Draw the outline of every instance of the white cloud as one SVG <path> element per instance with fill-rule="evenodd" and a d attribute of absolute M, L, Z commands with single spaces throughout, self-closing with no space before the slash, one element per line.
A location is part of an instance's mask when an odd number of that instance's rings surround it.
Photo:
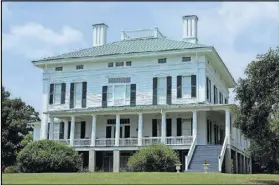
<path fill-rule="evenodd" d="M 80 49 L 81 47 L 85 47 L 85 43 L 84 39 L 83 34 L 79 31 L 65 25 L 61 30 L 56 32 L 53 29 L 47 28 L 40 24 L 32 22 L 30 22 L 23 25 L 15 26 L 11 27 L 8 33 L 3 33 L 3 51 L 10 51 L 17 54 L 22 55 L 29 59 L 38 59 L 42 57 L 46 57 L 52 55 L 60 54 L 66 52 L 76 49 Z"/>

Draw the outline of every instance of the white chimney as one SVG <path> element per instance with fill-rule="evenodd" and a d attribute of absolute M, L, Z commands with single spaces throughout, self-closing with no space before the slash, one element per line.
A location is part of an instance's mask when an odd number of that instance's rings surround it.
<path fill-rule="evenodd" d="M 108 27 L 107 25 L 103 23 L 98 23 L 100 24 L 94 24 L 93 27 L 93 47 L 97 46 L 101 46 L 105 44 L 106 44 L 107 40 L 107 31 Z"/>
<path fill-rule="evenodd" d="M 198 41 L 197 35 L 197 31 L 198 25 L 197 27 L 198 17 L 195 15 L 186 15 L 188 16 L 183 16 L 183 40 L 186 40 L 184 41 L 194 43 L 196 44 Z"/>

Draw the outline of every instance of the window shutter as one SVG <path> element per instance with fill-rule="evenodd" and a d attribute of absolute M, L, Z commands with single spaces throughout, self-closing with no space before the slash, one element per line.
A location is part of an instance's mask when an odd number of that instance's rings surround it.
<path fill-rule="evenodd" d="M 181 118 L 177 118 L 177 136 L 182 136 L 182 119 Z"/>
<path fill-rule="evenodd" d="M 82 107 L 85 108 L 86 107 L 87 95 L 87 82 L 83 82 L 82 85 Z"/>
<path fill-rule="evenodd" d="M 196 97 L 196 75 L 191 75 L 191 97 Z"/>
<path fill-rule="evenodd" d="M 126 138 L 130 138 L 130 125 L 126 125 L 125 127 L 125 131 L 124 136 Z"/>
<path fill-rule="evenodd" d="M 50 84 L 50 88 L 49 97 L 49 104 L 53 104 L 53 96 L 54 88 L 54 84 Z"/>
<path fill-rule="evenodd" d="M 172 102 L 172 92 L 171 94 L 172 88 L 172 78 L 173 77 L 169 76 L 167 78 L 167 98 L 166 103 L 170 105 Z"/>
<path fill-rule="evenodd" d="M 59 135 L 59 139 L 63 139 L 64 135 L 64 125 L 65 127 L 64 122 L 60 122 Z"/>
<path fill-rule="evenodd" d="M 159 78 L 155 77 L 153 79 L 153 105 L 157 105 L 157 79 Z"/>
<path fill-rule="evenodd" d="M 81 128 L 80 126 L 81 130 L 80 138 L 83 139 L 85 138 L 86 126 L 86 122 L 84 121 L 81 122 Z"/>
<path fill-rule="evenodd" d="M 74 106 L 74 83 L 71 83 L 70 86 L 70 108 L 73 108 Z"/>
<path fill-rule="evenodd" d="M 70 139 L 71 125 L 71 121 L 68 121 L 68 137 L 66 138 Z"/>
<path fill-rule="evenodd" d="M 216 104 L 216 86 L 214 84 L 213 88 L 214 86 L 214 104 Z"/>
<path fill-rule="evenodd" d="M 136 84 L 131 84 L 131 85 L 130 89 L 131 87 L 130 94 L 130 106 L 136 106 Z"/>
<path fill-rule="evenodd" d="M 181 98 L 182 96 L 182 76 L 177 76 L 177 98 Z"/>
<path fill-rule="evenodd" d="M 65 100 L 66 90 L 66 83 L 62 83 L 61 86 L 61 104 L 65 104 Z"/>
<path fill-rule="evenodd" d="M 193 118 L 191 118 L 191 136 L 193 136 Z"/>
<path fill-rule="evenodd" d="M 211 81 L 209 79 L 209 100 L 211 103 L 212 99 L 212 95 L 211 92 L 212 94 L 211 90 L 212 92 L 211 85 Z"/>
<path fill-rule="evenodd" d="M 152 137 L 157 137 L 157 119 L 152 119 Z"/>
<path fill-rule="evenodd" d="M 102 89 L 102 106 L 103 108 L 107 107 L 107 89 L 108 87 L 107 86 L 103 86 Z"/>

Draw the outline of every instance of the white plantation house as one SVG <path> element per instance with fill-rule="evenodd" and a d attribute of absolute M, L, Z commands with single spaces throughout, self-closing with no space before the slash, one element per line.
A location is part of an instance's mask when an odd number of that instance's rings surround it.
<path fill-rule="evenodd" d="M 182 171 L 203 171 L 203 164 L 206 159 L 209 164 L 209 172 L 231 172 L 233 166 L 234 173 L 251 173 L 251 159 L 245 150 L 249 143 L 243 136 L 241 132 L 233 126 L 234 115 L 231 109 L 234 105 L 228 104 L 229 94 L 229 88 L 234 88 L 236 84 L 231 74 L 214 48 L 215 47 L 198 44 L 197 27 L 198 19 L 196 15 L 183 16 L 183 39 L 176 41 L 166 38 L 157 28 L 126 31 L 121 31 L 121 40 L 107 44 L 107 34 L 108 26 L 102 23 L 93 25 L 93 47 L 40 60 L 32 61 L 34 65 L 43 70 L 43 91 L 42 95 L 43 114 L 41 124 L 35 125 L 34 134 L 35 139 L 50 139 L 70 145 L 83 154 L 84 167 L 88 167 L 90 171 L 100 170 L 118 172 L 124 169 L 130 156 L 142 147 L 155 143 L 163 143 L 178 152 L 182 166 Z"/>

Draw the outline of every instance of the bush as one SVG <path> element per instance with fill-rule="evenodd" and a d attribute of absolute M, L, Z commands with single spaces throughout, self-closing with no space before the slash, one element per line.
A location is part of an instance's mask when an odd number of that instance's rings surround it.
<path fill-rule="evenodd" d="M 141 149 L 139 151 L 129 158 L 128 162 L 128 166 L 129 170 L 136 172 L 141 172 L 139 171 L 148 172 L 168 172 L 175 171 L 175 164 L 180 163 L 179 160 L 178 154 L 173 150 L 167 146 L 160 144 L 156 144 L 154 145 L 148 146 Z"/>
<path fill-rule="evenodd" d="M 78 152 L 74 150 L 75 149 L 64 144 L 55 142 L 50 140 L 40 140 L 34 142 L 28 143 L 25 148 L 20 151 L 17 157 L 17 161 L 20 172 L 76 172 L 80 170 L 82 165 L 82 159 Z"/>
<path fill-rule="evenodd" d="M 8 166 L 10 167 L 6 167 L 4 171 L 4 173 L 18 173 L 19 171 L 19 170 L 18 166 Z"/>

